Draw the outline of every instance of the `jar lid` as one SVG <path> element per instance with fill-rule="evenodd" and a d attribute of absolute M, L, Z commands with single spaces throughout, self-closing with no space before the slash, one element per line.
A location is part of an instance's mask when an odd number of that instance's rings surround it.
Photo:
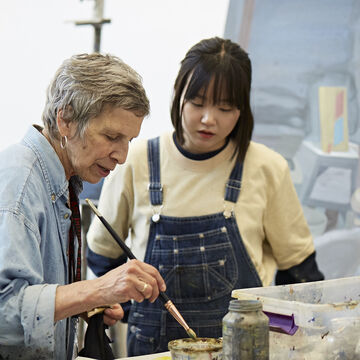
<path fill-rule="evenodd" d="M 240 300 L 236 299 L 238 300 L 231 300 L 229 304 L 229 310 L 234 311 L 249 311 L 262 310 L 262 303 L 258 300 Z"/>

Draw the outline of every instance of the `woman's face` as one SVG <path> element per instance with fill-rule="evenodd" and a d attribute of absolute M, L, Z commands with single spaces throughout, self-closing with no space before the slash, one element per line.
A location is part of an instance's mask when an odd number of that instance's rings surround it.
<path fill-rule="evenodd" d="M 214 151 L 222 147 L 225 143 L 227 137 L 235 127 L 240 115 L 240 110 L 228 103 L 227 99 L 224 99 L 216 105 L 212 103 L 213 83 L 213 79 L 209 84 L 206 95 L 202 89 L 195 98 L 184 102 L 182 118 L 182 124 L 184 140 L 183 148 L 191 153 L 198 154 Z M 185 87 L 184 92 L 187 91 Z"/>
<path fill-rule="evenodd" d="M 108 175 L 114 169 L 117 164 L 121 164 L 125 162 L 127 155 L 129 142 L 139 134 L 143 118 L 137 116 L 132 112 L 131 112 L 118 107 L 114 108 L 105 108 L 103 112 L 98 116 L 90 120 L 88 128 L 86 129 L 83 139 L 76 135 L 76 125 L 70 121 L 67 125 L 68 134 L 64 133 L 69 139 L 64 150 L 66 153 L 65 161 L 62 161 L 68 178 L 74 175 L 78 175 L 83 180 L 92 183 L 96 183 Z"/>

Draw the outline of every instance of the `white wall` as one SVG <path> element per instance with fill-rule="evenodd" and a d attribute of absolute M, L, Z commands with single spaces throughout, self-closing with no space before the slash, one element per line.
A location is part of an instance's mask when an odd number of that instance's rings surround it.
<path fill-rule="evenodd" d="M 93 28 L 89 26 L 75 26 L 72 20 L 86 20 L 92 17 L 94 0 L 0 0 L 0 112 L 2 131 L 0 131 L 0 150 L 6 146 L 21 139 L 29 124 L 35 123 L 41 124 L 41 115 L 45 99 L 45 91 L 50 80 L 62 61 L 73 54 L 93 51 Z M 181 60 L 189 48 L 201 39 L 214 36 L 223 36 L 229 0 L 105 0 L 104 18 L 111 18 L 111 24 L 103 25 L 101 52 L 116 54 L 141 74 L 151 105 L 151 114 L 144 122 L 140 137 L 149 137 L 171 128 L 169 110 L 172 88 Z"/>

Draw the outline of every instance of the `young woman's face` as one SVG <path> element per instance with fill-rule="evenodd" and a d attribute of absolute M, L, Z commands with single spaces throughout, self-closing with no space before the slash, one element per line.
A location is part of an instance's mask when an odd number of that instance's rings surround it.
<path fill-rule="evenodd" d="M 194 99 L 184 101 L 182 120 L 182 124 L 184 140 L 183 148 L 191 153 L 198 154 L 214 151 L 222 147 L 225 143 L 228 136 L 234 128 L 240 116 L 240 110 L 236 107 L 229 104 L 226 98 L 217 104 L 212 104 L 213 83 L 213 79 L 209 84 L 206 95 L 202 89 Z M 184 92 L 187 91 L 185 87 Z"/>
<path fill-rule="evenodd" d="M 74 123 L 69 123 L 69 131 L 68 140 L 65 150 L 67 154 L 67 163 L 65 169 L 67 175 L 78 175 L 84 180 L 93 183 L 99 182 L 101 178 L 105 177 L 114 169 L 117 164 L 121 164 L 125 162 L 127 156 L 129 143 L 133 138 L 138 136 L 143 118 L 137 116 L 132 112 L 119 108 L 114 108 L 110 109 L 106 109 L 98 116 L 91 120 L 83 138 L 74 135 L 76 130 Z"/>

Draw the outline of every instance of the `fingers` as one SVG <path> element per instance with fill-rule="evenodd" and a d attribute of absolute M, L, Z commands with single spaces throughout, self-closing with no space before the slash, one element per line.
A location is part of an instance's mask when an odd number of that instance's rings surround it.
<path fill-rule="evenodd" d="M 147 299 L 151 302 L 155 301 L 159 295 L 159 291 L 166 291 L 166 286 L 165 282 L 161 276 L 157 269 L 150 265 L 139 261 L 136 264 L 139 268 L 137 275 L 142 284 L 137 286 L 138 291 L 143 295 L 145 299 Z"/>
<path fill-rule="evenodd" d="M 109 326 L 112 326 L 116 324 L 116 322 L 122 319 L 124 315 L 124 312 L 120 304 L 115 304 L 110 308 L 105 309 L 104 314 L 104 323 Z"/>
<path fill-rule="evenodd" d="M 140 267 L 143 271 L 151 276 L 151 278 L 155 279 L 155 280 L 160 291 L 166 291 L 166 285 L 164 280 L 161 276 L 157 269 L 151 265 L 146 263 L 142 262 L 139 261 L 139 265 Z"/>
<path fill-rule="evenodd" d="M 158 290 L 155 282 L 151 278 L 147 278 L 147 280 L 141 279 L 143 278 L 138 278 L 136 289 L 140 296 L 139 298 L 134 298 L 134 300 L 138 302 L 142 302 L 144 299 L 148 299 L 152 301 L 154 301 L 157 297 L 159 292 Z"/>
<path fill-rule="evenodd" d="M 148 285 L 145 281 L 144 283 L 144 286 L 142 290 L 141 291 L 143 294 L 145 292 L 147 287 L 148 287 Z"/>
<path fill-rule="evenodd" d="M 152 302 L 154 302 L 159 295 L 159 291 L 165 291 L 166 287 L 165 282 L 156 268 L 150 265 L 134 259 L 110 271 L 104 275 L 94 280 L 96 283 L 99 290 L 98 293 L 101 298 L 101 303 L 123 303 L 131 299 L 141 303 L 145 298 Z"/>
<path fill-rule="evenodd" d="M 141 279 L 139 279 L 141 284 L 140 287 L 140 289 L 138 291 L 140 292 L 144 299 L 149 299 L 153 297 L 153 289 L 151 285 L 150 285 L 146 282 Z M 142 301 L 137 301 L 139 302 L 143 301 L 141 300 Z"/>

